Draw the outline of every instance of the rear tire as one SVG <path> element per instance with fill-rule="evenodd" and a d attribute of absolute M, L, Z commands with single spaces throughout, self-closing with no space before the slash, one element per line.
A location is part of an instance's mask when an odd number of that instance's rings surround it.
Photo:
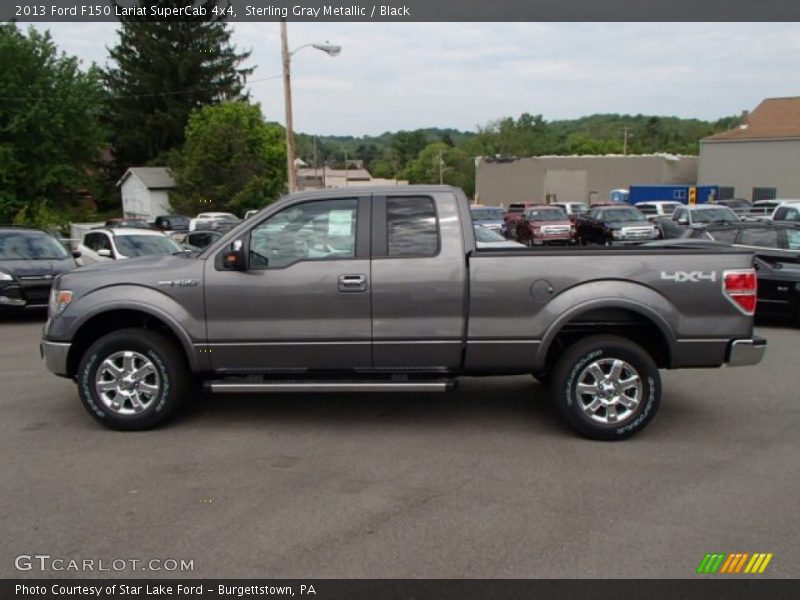
<path fill-rule="evenodd" d="M 146 430 L 160 425 L 174 413 L 189 390 L 189 371 L 183 351 L 171 340 L 156 332 L 140 329 L 123 329 L 105 335 L 92 344 L 81 359 L 77 374 L 78 391 L 85 408 L 97 421 L 110 428 L 121 430 Z"/>
<path fill-rule="evenodd" d="M 551 391 L 563 417 L 572 428 L 582 435 L 591 439 L 612 441 L 624 439 L 642 430 L 654 416 L 660 404 L 661 392 L 661 382 L 658 368 L 650 355 L 638 345 L 625 338 L 608 335 L 597 335 L 584 338 L 569 347 L 559 359 L 553 373 Z"/>

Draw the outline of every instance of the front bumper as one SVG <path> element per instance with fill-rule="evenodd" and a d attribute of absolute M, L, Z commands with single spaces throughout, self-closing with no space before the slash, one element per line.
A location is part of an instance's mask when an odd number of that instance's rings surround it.
<path fill-rule="evenodd" d="M 734 340 L 729 347 L 727 361 L 727 366 L 745 366 L 757 364 L 761 362 L 766 351 L 767 344 L 767 340 L 759 337 L 755 337 L 752 339 L 744 339 Z"/>
<path fill-rule="evenodd" d="M 68 377 L 67 361 L 71 343 L 54 342 L 43 340 L 40 344 L 40 355 L 44 362 L 47 369 L 57 375 L 64 377 Z"/>

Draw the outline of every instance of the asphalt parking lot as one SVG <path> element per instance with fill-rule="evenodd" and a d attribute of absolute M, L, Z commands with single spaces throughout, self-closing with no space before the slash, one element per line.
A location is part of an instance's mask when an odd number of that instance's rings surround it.
<path fill-rule="evenodd" d="M 563 427 L 543 388 L 529 377 L 466 379 L 456 393 L 436 395 L 217 396 L 197 400 L 174 423 L 153 432 L 123 433 L 106 430 L 84 412 L 72 382 L 49 375 L 37 356 L 41 319 L 0 321 L 0 456 L 0 576 L 89 576 L 93 573 L 16 572 L 14 556 L 37 553 L 70 559 L 193 559 L 192 573 L 122 572 L 126 576 L 356 578 L 692 577 L 706 552 L 774 552 L 765 577 L 800 576 L 800 515 L 800 330 L 775 325 L 758 328 L 771 344 L 761 366 L 733 369 L 663 372 L 665 393 L 659 415 L 641 435 L 622 443 L 589 442 Z"/>

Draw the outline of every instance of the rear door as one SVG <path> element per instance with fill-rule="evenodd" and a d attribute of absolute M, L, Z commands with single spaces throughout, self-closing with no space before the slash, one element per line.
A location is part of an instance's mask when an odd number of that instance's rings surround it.
<path fill-rule="evenodd" d="M 466 260 L 457 200 L 453 192 L 438 192 L 434 194 L 387 194 L 373 198 L 372 258 L 371 268 L 372 300 L 373 365 L 378 370 L 404 370 L 415 369 L 433 371 L 455 370 L 461 368 L 465 326 L 467 283 Z"/>

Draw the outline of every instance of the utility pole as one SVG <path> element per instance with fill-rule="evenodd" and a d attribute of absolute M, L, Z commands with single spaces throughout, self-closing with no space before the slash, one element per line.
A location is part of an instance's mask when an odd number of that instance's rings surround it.
<path fill-rule="evenodd" d="M 345 181 L 345 187 L 349 187 L 348 177 L 349 179 L 348 159 L 348 155 L 346 150 L 344 153 L 344 159 Z"/>
<path fill-rule="evenodd" d="M 286 21 L 284 18 L 281 22 L 281 34 L 283 69 L 284 90 L 285 100 L 286 130 L 287 184 L 290 193 L 297 191 L 294 159 L 295 161 L 295 151 L 293 129 L 290 67 L 291 55 L 288 49 L 288 38 Z"/>
<path fill-rule="evenodd" d="M 627 154 L 628 139 L 629 133 L 629 127 L 623 127 L 623 155 L 626 156 Z"/>
<path fill-rule="evenodd" d="M 443 151 L 439 150 L 438 154 L 439 172 L 439 184 L 442 185 L 443 183 L 444 164 L 443 157 Z"/>

